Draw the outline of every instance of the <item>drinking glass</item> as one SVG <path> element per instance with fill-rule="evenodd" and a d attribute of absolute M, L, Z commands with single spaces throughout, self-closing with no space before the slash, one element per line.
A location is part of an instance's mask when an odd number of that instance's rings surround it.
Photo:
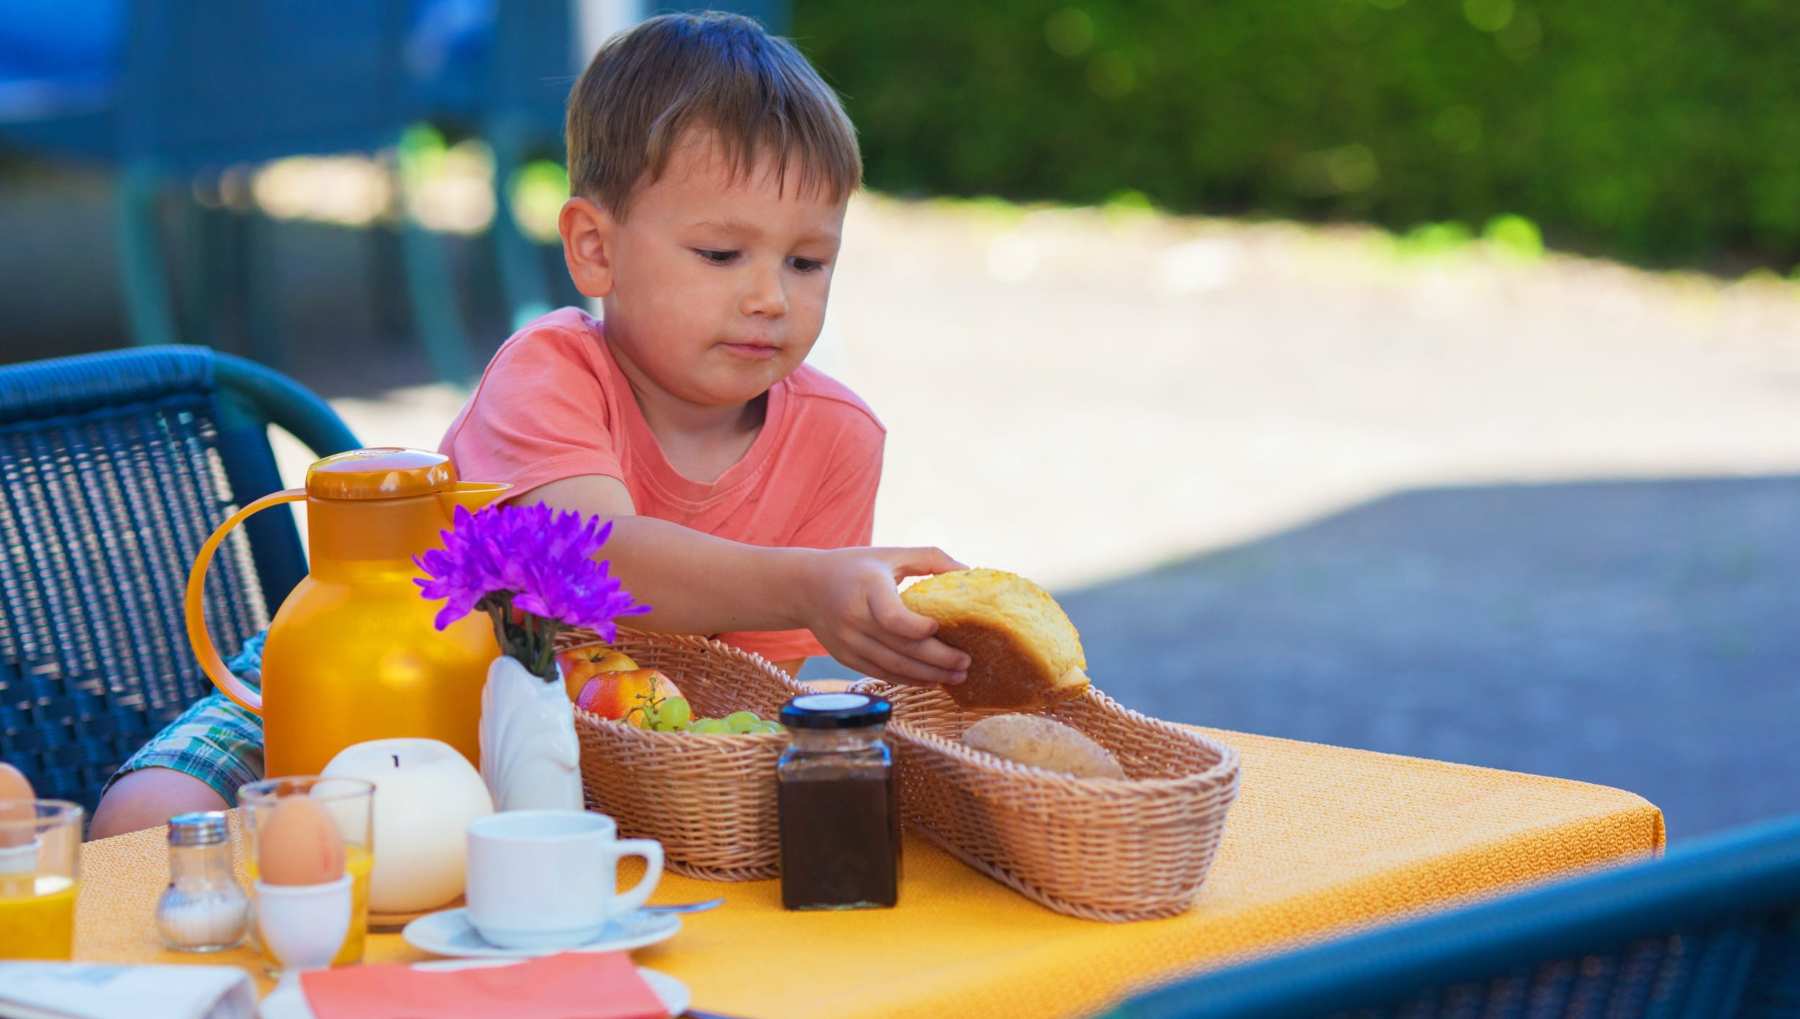
<path fill-rule="evenodd" d="M 344 943 L 332 962 L 333 966 L 355 964 L 362 960 L 367 930 L 370 873 L 374 862 L 372 811 L 374 784 L 366 780 L 312 775 L 275 778 L 243 785 L 238 792 L 238 800 L 251 836 L 251 853 L 247 865 L 251 895 L 254 903 L 260 853 L 260 836 L 279 801 L 288 796 L 308 796 L 320 803 L 335 820 L 345 847 L 345 868 L 352 880 L 351 922 Z M 253 922 L 252 933 L 271 970 L 279 971 L 281 962 L 273 957 Z"/>
<path fill-rule="evenodd" d="M 67 801 L 39 799 L 0 800 L 0 959 L 69 960 L 73 953 L 75 926 L 74 922 L 83 809 Z"/>

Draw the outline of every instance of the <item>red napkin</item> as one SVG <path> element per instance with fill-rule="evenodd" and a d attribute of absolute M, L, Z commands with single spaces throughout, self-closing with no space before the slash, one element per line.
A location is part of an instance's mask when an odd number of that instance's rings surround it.
<path fill-rule="evenodd" d="M 480 966 L 448 971 L 418 970 L 403 964 L 370 965 L 302 973 L 301 989 L 317 1019 L 491 1019 L 497 1015 L 515 1019 L 661 1019 L 669 1014 L 625 953 L 564 953 L 501 966 Z"/>

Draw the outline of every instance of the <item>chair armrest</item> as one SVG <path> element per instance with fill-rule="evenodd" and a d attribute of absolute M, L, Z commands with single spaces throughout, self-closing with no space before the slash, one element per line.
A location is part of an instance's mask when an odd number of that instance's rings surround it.
<path fill-rule="evenodd" d="M 285 376 L 254 362 L 230 354 L 214 353 L 216 377 L 220 385 L 249 402 L 266 421 L 283 429 L 321 456 L 358 448 L 361 443 L 331 407 L 315 395 Z"/>

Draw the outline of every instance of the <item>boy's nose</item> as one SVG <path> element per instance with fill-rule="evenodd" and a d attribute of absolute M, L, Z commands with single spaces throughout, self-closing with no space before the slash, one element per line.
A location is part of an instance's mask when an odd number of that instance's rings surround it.
<path fill-rule="evenodd" d="M 779 270 L 773 271 L 764 270 L 753 273 L 740 307 L 743 314 L 752 316 L 777 317 L 785 315 L 788 305 Z"/>

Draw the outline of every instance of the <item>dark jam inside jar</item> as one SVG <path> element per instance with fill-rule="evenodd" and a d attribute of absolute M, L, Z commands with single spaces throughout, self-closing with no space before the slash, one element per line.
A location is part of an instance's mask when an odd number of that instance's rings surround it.
<path fill-rule="evenodd" d="M 890 709 L 886 700 L 862 694 L 840 693 L 795 696 L 781 711 L 781 721 L 789 728 L 791 743 L 777 767 L 783 905 L 795 911 L 893 907 L 898 899 L 901 849 L 897 792 L 890 751 L 882 737 Z"/>
<path fill-rule="evenodd" d="M 894 779 L 890 767 L 885 775 L 848 774 L 838 777 L 823 775 L 782 782 L 779 791 L 783 907 L 794 910 L 891 907 L 897 904 L 901 847 Z"/>

